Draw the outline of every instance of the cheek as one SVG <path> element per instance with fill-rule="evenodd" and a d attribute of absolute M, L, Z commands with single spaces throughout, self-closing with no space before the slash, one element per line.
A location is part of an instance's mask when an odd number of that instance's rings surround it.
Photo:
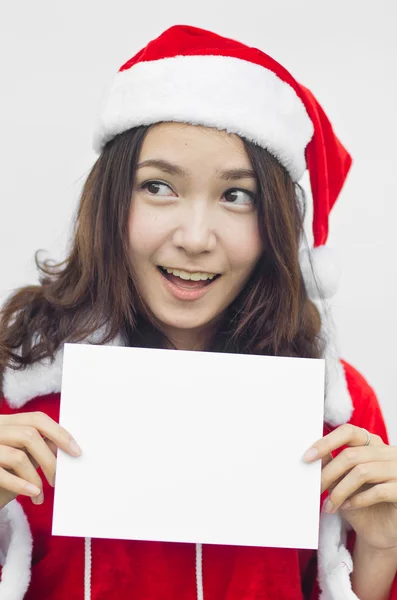
<path fill-rule="evenodd" d="M 236 270 L 243 271 L 252 270 L 263 251 L 263 245 L 257 224 L 255 219 L 255 222 L 245 224 L 245 226 L 240 228 L 236 231 L 230 232 L 225 241 L 230 264 Z"/>
<path fill-rule="evenodd" d="M 133 260 L 138 256 L 145 257 L 149 257 L 161 244 L 164 237 L 164 233 L 156 216 L 152 210 L 138 205 L 131 209 L 128 222 L 128 230 L 129 244 Z"/>

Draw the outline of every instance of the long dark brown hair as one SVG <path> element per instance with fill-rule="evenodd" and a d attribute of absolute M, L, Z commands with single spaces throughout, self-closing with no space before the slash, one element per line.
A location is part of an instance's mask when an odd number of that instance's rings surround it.
<path fill-rule="evenodd" d="M 122 133 L 108 143 L 91 170 L 85 183 L 73 228 L 71 248 L 66 259 L 58 264 L 48 260 L 40 262 L 36 251 L 35 258 L 40 284 L 25 286 L 15 291 L 4 304 L 0 313 L 0 374 L 7 367 L 20 368 L 47 357 L 53 358 L 56 351 L 64 342 L 80 342 L 99 330 L 104 334 L 94 342 L 102 345 L 122 333 L 128 345 L 141 346 L 168 347 L 168 343 L 158 324 L 148 310 L 137 310 L 142 305 L 130 266 L 127 225 L 136 166 L 142 144 L 149 127 L 141 126 Z M 249 142 L 243 141 L 258 180 L 257 206 L 259 226 L 265 250 L 245 288 L 227 309 L 207 350 L 286 356 L 320 357 L 323 350 L 320 335 L 321 320 L 318 311 L 307 295 L 298 260 L 298 249 L 303 238 L 304 196 L 300 187 L 293 183 L 288 173 L 269 152 Z"/>

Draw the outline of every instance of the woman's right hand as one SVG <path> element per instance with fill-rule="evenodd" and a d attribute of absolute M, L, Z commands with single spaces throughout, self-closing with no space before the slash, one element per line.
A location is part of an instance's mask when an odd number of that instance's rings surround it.
<path fill-rule="evenodd" d="M 81 450 L 70 434 L 62 427 L 44 413 L 37 412 L 0 415 L 0 509 L 19 495 L 31 497 L 33 503 L 41 505 L 44 500 L 42 481 L 36 469 L 40 466 L 44 475 L 50 485 L 54 488 L 55 482 L 56 460 L 56 452 L 58 447 L 70 455 L 76 457 L 81 454 Z"/>

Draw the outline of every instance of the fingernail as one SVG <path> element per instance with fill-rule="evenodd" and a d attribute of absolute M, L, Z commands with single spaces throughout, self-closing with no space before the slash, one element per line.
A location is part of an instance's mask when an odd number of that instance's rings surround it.
<path fill-rule="evenodd" d="M 324 511 L 328 513 L 332 513 L 332 512 L 334 508 L 332 503 L 330 499 L 328 499 L 324 507 Z"/>
<path fill-rule="evenodd" d="M 75 456 L 79 456 L 82 454 L 82 450 L 75 440 L 72 439 L 70 443 L 69 444 L 69 449 L 72 455 L 73 454 Z"/>
<path fill-rule="evenodd" d="M 303 457 L 303 458 L 305 462 L 309 462 L 315 459 L 318 455 L 318 450 L 315 448 L 309 448 L 311 449 L 307 450 Z"/>
<path fill-rule="evenodd" d="M 44 501 L 44 495 L 42 491 L 39 495 L 33 498 L 32 497 L 32 502 L 37 505 L 41 505 Z"/>
<path fill-rule="evenodd" d="M 32 484 L 26 484 L 25 487 L 27 493 L 35 497 L 37 497 L 40 493 L 40 489 L 36 486 Z"/>

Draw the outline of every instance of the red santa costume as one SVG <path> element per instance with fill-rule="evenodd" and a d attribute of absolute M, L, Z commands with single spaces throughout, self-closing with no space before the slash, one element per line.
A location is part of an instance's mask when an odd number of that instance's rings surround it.
<path fill-rule="evenodd" d="M 13 501 L 0 511 L 0 562 L 1 566 L 0 600 L 110 600 L 122 598 L 145 600 L 267 600 L 297 600 L 302 599 L 351 600 L 357 597 L 351 589 L 350 576 L 353 567 L 351 553 L 354 537 L 339 514 L 321 514 L 318 552 L 289 549 L 114 540 L 51 537 L 53 490 L 43 478 L 45 503 L 36 507 L 26 496 Z M 313 200 L 313 229 L 316 254 L 314 264 L 317 280 L 310 279 L 307 256 L 302 253 L 302 267 L 308 292 L 315 301 L 319 291 L 323 297 L 331 295 L 335 277 L 332 272 L 324 275 L 324 261 L 329 270 L 332 266 L 324 246 L 328 232 L 328 217 L 350 168 L 351 158 L 336 137 L 326 116 L 311 93 L 297 82 L 281 65 L 259 50 L 193 27 L 175 26 L 166 31 L 120 68 L 94 135 L 98 151 L 114 136 L 132 127 L 164 121 L 176 121 L 213 127 L 238 134 L 269 150 L 284 165 L 295 182 L 309 169 Z M 339 359 L 327 320 L 323 318 L 323 333 L 329 339 L 325 356 L 327 379 L 325 406 L 325 432 L 347 421 L 379 435 L 387 442 L 386 429 L 375 394 L 363 377 L 352 367 Z M 41 411 L 58 421 L 61 384 L 63 350 L 61 346 L 53 363 L 48 358 L 19 371 L 6 369 L 3 380 L 4 397 L 1 408 L 3 413 Z M 124 346 L 125 341 L 121 333 L 112 343 Z M 112 500 L 108 511 L 117 511 L 117 503 Z M 397 579 L 391 597 L 397 600 Z M 85 342 L 95 343 L 95 335 Z"/>

